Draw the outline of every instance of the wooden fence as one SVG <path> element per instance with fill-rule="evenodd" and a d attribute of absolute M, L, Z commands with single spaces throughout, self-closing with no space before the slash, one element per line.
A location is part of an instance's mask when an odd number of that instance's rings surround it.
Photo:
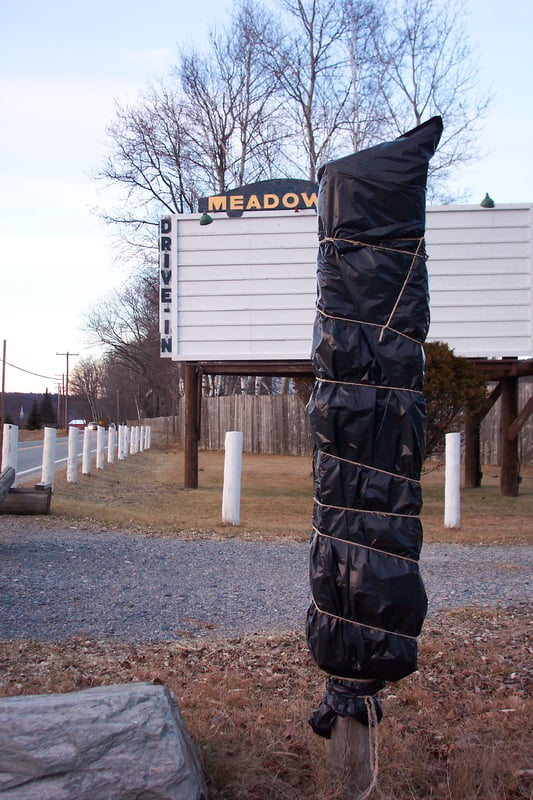
<path fill-rule="evenodd" d="M 270 396 L 234 395 L 219 397 L 202 397 L 200 449 L 223 450 L 225 433 L 232 430 L 241 431 L 244 436 L 244 452 L 297 455 L 312 455 L 312 442 L 305 408 L 301 400 L 295 395 Z M 500 418 L 500 401 L 498 401 L 483 421 L 481 433 L 481 459 L 484 464 L 499 464 L 500 452 L 499 422 Z M 148 420 L 157 441 L 176 439 L 183 444 L 184 437 L 183 402 L 181 400 L 177 416 Z M 520 459 L 523 464 L 533 464 L 533 416 L 520 432 Z M 519 391 L 519 408 L 523 407 L 533 388 L 533 379 L 520 380 Z"/>

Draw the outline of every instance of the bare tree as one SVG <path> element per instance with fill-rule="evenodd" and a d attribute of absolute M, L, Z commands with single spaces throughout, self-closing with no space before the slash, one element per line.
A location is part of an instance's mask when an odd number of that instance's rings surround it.
<path fill-rule="evenodd" d="M 72 394 L 82 398 L 87 402 L 92 420 L 98 420 L 102 418 L 103 381 L 104 374 L 101 362 L 91 357 L 80 360 L 72 372 L 70 383 Z"/>
<path fill-rule="evenodd" d="M 289 24 L 276 48 L 264 48 L 263 57 L 276 83 L 287 98 L 286 111 L 286 123 L 291 131 L 292 149 L 290 156 L 294 171 L 306 173 L 309 180 L 315 180 L 318 165 L 332 155 L 335 136 L 342 130 L 347 114 L 351 93 L 350 81 L 347 77 L 348 56 L 343 44 L 348 28 L 348 21 L 344 12 L 343 3 L 338 0 L 278 0 L 278 4 L 288 17 Z M 303 152 L 306 159 L 304 164 L 302 158 Z"/>
<path fill-rule="evenodd" d="M 123 375 L 127 373 L 138 416 L 159 416 L 163 413 L 169 413 L 176 387 L 179 382 L 179 367 L 175 362 L 160 358 L 160 347 L 158 309 L 158 275 L 137 276 L 120 291 L 97 304 L 87 315 L 85 329 L 92 341 L 104 349 L 107 362 L 107 383 L 111 366 L 120 366 Z"/>
<path fill-rule="evenodd" d="M 276 28 L 269 13 L 251 0 L 243 0 L 235 9 L 230 26 L 220 33 L 211 33 L 209 53 L 202 55 L 195 51 L 183 54 L 176 72 L 187 100 L 188 132 L 191 138 L 196 168 L 204 175 L 205 183 L 213 190 L 222 192 L 231 187 L 255 180 L 264 175 L 265 165 L 272 162 L 273 152 L 279 152 L 277 144 L 280 140 L 278 88 L 264 69 L 263 48 L 272 49 L 276 43 L 275 33 Z"/>
<path fill-rule="evenodd" d="M 387 79 L 388 64 L 384 63 L 376 44 L 379 30 L 386 22 L 386 13 L 381 3 L 376 0 L 365 2 L 361 0 L 343 0 L 343 10 L 347 23 L 345 42 L 349 63 L 349 72 L 346 77 L 350 82 L 350 98 L 347 106 L 346 119 L 343 127 L 348 135 L 346 142 L 347 150 L 358 151 L 374 144 L 380 140 L 387 125 L 387 108 L 382 93 L 382 88 Z"/>
<path fill-rule="evenodd" d="M 430 165 L 430 197 L 449 202 L 445 184 L 453 168 L 460 164 L 468 163 L 479 154 L 477 139 L 479 124 L 490 104 L 490 97 L 479 90 L 478 75 L 475 53 L 470 43 L 464 27 L 465 7 L 463 0 L 453 0 L 448 3 L 439 3 L 434 0 L 398 0 L 389 7 L 389 24 L 376 29 L 376 43 L 386 75 L 381 84 L 381 93 L 387 109 L 387 129 L 390 134 L 398 135 L 436 114 L 441 115 L 444 123 L 444 133 L 438 150 Z"/>

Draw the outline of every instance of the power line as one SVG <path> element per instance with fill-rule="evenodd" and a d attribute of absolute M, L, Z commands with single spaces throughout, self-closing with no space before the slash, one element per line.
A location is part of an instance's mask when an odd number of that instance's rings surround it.
<path fill-rule="evenodd" d="M 56 380 L 56 378 L 52 376 L 42 375 L 28 370 L 20 367 L 9 362 L 5 361 L 6 365 L 23 372 L 34 376 L 46 379 L 52 380 Z M 0 361 L 4 362 L 1 358 Z"/>

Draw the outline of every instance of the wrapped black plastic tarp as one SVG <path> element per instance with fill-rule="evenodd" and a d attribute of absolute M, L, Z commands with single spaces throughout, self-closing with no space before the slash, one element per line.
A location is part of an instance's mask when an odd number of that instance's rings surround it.
<path fill-rule="evenodd" d="M 424 357 L 423 346 L 429 325 L 429 296 L 424 242 L 427 168 L 442 133 L 442 120 L 436 117 L 399 138 L 326 164 L 319 172 L 318 213 L 319 217 L 318 290 L 312 357 L 316 381 L 307 409 L 314 441 L 314 504 L 310 564 L 312 599 L 307 622 L 307 640 L 316 664 L 330 675 L 325 699 L 310 722 L 318 733 L 327 736 L 336 713 L 358 716 L 363 708 L 356 698 L 374 694 L 388 681 L 396 681 L 417 669 L 417 641 L 428 606 L 418 564 L 422 542 L 420 477 L 425 448 Z"/>

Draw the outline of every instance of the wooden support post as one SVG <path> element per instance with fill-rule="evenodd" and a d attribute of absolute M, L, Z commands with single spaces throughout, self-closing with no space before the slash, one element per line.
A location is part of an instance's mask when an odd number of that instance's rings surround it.
<path fill-rule="evenodd" d="M 342 800 L 352 800 L 362 795 L 367 797 L 366 792 L 369 788 L 372 781 L 369 729 L 350 716 L 344 717 L 338 716 L 332 728 L 329 753 L 330 774 L 335 788 L 339 793 L 334 795 Z"/>
<path fill-rule="evenodd" d="M 479 416 L 467 412 L 466 416 L 464 437 L 465 479 L 465 488 L 480 488 L 482 477 L 480 451 L 480 436 L 481 420 Z"/>
<path fill-rule="evenodd" d="M 199 374 L 196 363 L 188 362 L 185 365 L 184 420 L 185 426 L 184 449 L 184 488 L 198 489 L 198 400 L 199 396 L 198 383 Z"/>
<path fill-rule="evenodd" d="M 504 377 L 501 382 L 502 388 L 501 421 L 500 427 L 501 443 L 501 461 L 500 488 L 502 496 L 517 496 L 519 492 L 519 470 L 518 437 L 511 438 L 509 431 L 518 414 L 518 377 Z"/>

